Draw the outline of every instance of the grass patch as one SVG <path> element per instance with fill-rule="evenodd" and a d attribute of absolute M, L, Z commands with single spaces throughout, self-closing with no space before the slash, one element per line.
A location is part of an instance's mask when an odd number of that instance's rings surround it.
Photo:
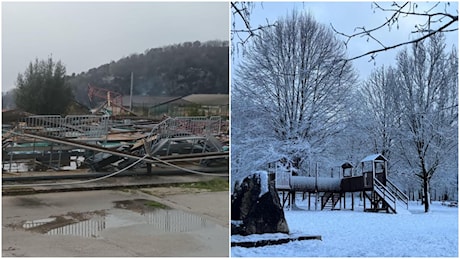
<path fill-rule="evenodd" d="M 168 206 L 155 201 L 151 201 L 149 200 L 144 203 L 145 206 L 153 208 L 168 209 L 170 209 L 170 207 Z"/>
<path fill-rule="evenodd" d="M 120 191 L 122 192 L 129 193 L 134 195 L 138 193 L 137 192 L 136 189 L 130 188 L 117 188 L 119 189 L 115 189 Z"/>
<path fill-rule="evenodd" d="M 2 195 L 27 195 L 36 193 L 35 189 L 30 187 L 8 187 L 2 189 Z"/>
<path fill-rule="evenodd" d="M 183 188 L 191 188 L 196 189 L 207 190 L 212 192 L 223 191 L 228 191 L 229 189 L 229 182 L 227 178 L 216 178 L 209 181 L 198 182 L 188 183 L 184 183 L 175 185 L 175 186 Z"/>

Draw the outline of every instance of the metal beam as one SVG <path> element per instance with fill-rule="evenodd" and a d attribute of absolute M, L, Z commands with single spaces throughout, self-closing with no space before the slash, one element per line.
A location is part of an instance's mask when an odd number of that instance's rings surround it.
<path fill-rule="evenodd" d="M 68 140 L 63 138 L 51 137 L 33 134 L 19 133 L 15 133 L 15 134 L 31 138 L 35 138 L 47 141 L 76 147 L 89 150 L 116 155 L 121 157 L 125 157 L 138 160 L 144 157 L 120 151 L 113 150 L 95 145 L 82 143 Z M 208 152 L 210 153 L 196 154 L 189 154 L 169 156 L 159 157 L 144 158 L 143 161 L 150 163 L 161 163 L 161 161 L 171 162 L 174 161 L 187 161 L 205 159 L 228 158 L 229 154 L 228 152 Z"/>

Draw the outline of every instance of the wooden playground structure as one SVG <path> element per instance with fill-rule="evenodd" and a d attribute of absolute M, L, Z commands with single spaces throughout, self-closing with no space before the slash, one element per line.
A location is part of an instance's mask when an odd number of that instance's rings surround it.
<path fill-rule="evenodd" d="M 362 199 L 365 212 L 378 212 L 397 213 L 397 205 L 408 208 L 408 202 L 409 198 L 392 182 L 388 179 L 387 160 L 382 154 L 371 154 L 360 161 L 361 171 L 355 176 L 353 176 L 353 165 L 348 162 L 341 165 L 341 177 L 337 178 L 297 176 L 294 176 L 289 167 L 282 166 L 276 163 L 269 166 L 269 173 L 275 174 L 275 186 L 282 197 L 283 208 L 287 202 L 289 207 L 293 205 L 296 193 L 302 193 L 303 198 L 308 197 L 308 209 L 310 209 L 311 198 L 312 194 L 316 196 L 316 200 L 320 202 L 321 210 L 329 209 L 334 210 L 346 209 L 346 199 L 348 192 L 351 196 L 351 210 L 355 210 L 355 193 L 360 193 Z"/>

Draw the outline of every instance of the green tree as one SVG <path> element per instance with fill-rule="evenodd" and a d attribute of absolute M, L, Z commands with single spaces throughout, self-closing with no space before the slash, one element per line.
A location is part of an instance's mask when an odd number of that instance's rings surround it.
<path fill-rule="evenodd" d="M 30 62 L 24 73 L 18 75 L 16 87 L 15 101 L 17 106 L 18 107 L 28 112 L 36 114 L 64 114 L 73 98 L 71 88 L 66 82 L 65 74 L 66 70 L 60 61 L 54 62 L 51 57 L 46 60 L 40 60 L 36 59 L 34 63 Z"/>

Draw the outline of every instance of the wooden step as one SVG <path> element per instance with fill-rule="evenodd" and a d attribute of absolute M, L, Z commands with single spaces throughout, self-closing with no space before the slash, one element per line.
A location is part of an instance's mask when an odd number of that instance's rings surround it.
<path fill-rule="evenodd" d="M 292 241 L 313 240 L 322 240 L 322 236 L 298 236 L 300 237 L 290 238 L 271 239 L 254 241 L 242 242 L 231 242 L 231 247 L 236 247 L 236 246 L 248 248 L 255 247 L 259 247 L 271 245 L 277 245 L 287 243 Z"/>

